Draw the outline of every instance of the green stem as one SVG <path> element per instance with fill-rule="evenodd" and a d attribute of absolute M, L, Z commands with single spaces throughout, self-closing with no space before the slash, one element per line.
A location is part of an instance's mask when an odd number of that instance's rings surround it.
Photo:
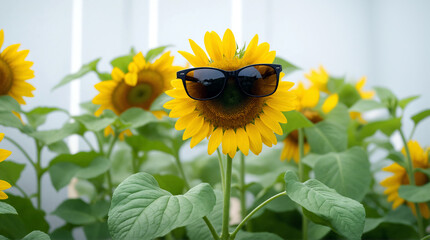
<path fill-rule="evenodd" d="M 182 163 L 179 156 L 179 153 L 178 153 L 176 154 L 175 155 L 175 160 L 181 176 L 183 179 L 185 183 L 186 188 L 189 189 L 190 189 L 190 186 L 187 178 L 183 168 Z"/>
<path fill-rule="evenodd" d="M 94 132 L 94 133 L 96 137 L 99 149 L 99 152 L 103 155 L 104 155 L 104 151 L 102 137 L 101 137 L 99 132 Z"/>
<path fill-rule="evenodd" d="M 37 190 L 37 208 L 40 209 L 41 209 L 41 194 L 42 188 L 41 190 L 42 185 L 41 182 L 43 174 L 42 172 L 41 161 L 41 154 L 43 147 L 44 146 L 41 146 L 37 140 L 35 140 L 37 152 L 36 170 Z"/>
<path fill-rule="evenodd" d="M 6 136 L 3 138 L 7 140 L 10 142 L 20 150 L 24 155 L 31 165 L 35 168 L 36 168 L 36 164 L 33 161 L 29 155 L 17 142 L 10 138 Z"/>
<path fill-rule="evenodd" d="M 21 187 L 19 187 L 19 186 L 16 182 L 13 187 L 17 189 L 18 189 L 18 191 L 24 196 L 22 197 L 28 198 L 29 198 L 29 197 Z"/>
<path fill-rule="evenodd" d="M 307 178 L 307 176 L 305 176 L 305 167 L 303 161 L 302 161 L 304 157 L 304 134 L 303 129 L 300 128 L 298 129 L 299 137 L 299 177 L 301 182 L 304 182 Z M 303 240 L 307 240 L 308 238 L 308 221 L 305 215 L 303 213 L 302 218 L 302 238 Z"/>
<path fill-rule="evenodd" d="M 410 135 L 409 140 L 411 140 L 415 132 L 416 128 L 416 124 L 414 124 L 413 128 Z"/>
<path fill-rule="evenodd" d="M 218 147 L 217 149 L 217 152 L 219 163 L 221 178 L 222 190 L 224 194 L 225 190 L 225 173 L 223 165 L 224 165 L 223 163 L 223 159 L 220 151 Z"/>
<path fill-rule="evenodd" d="M 250 212 L 241 222 L 236 228 L 233 232 L 230 237 L 230 239 L 234 239 L 236 235 L 242 227 L 256 212 L 269 203 L 279 197 L 286 195 L 286 192 L 284 191 L 273 196 L 262 203 Z"/>
<path fill-rule="evenodd" d="M 95 152 L 96 150 L 95 149 L 86 137 L 82 136 L 83 141 L 84 140 L 91 150 L 91 151 Z"/>
<path fill-rule="evenodd" d="M 108 185 L 108 193 L 110 198 L 112 198 L 113 192 L 113 187 L 112 178 L 111 174 L 110 169 L 106 172 L 106 176 Z M 110 162 L 111 153 L 112 155 L 113 148 L 118 138 L 118 132 L 115 131 L 115 134 L 109 146 L 108 151 L 106 155 L 107 158 Z M 103 149 L 102 147 L 101 149 Z"/>
<path fill-rule="evenodd" d="M 137 173 L 139 172 L 138 161 L 138 153 L 137 151 L 133 149 L 132 153 L 133 155 L 132 161 L 133 173 Z"/>
<path fill-rule="evenodd" d="M 229 217 L 230 209 L 230 205 L 231 185 L 232 165 L 232 159 L 227 153 L 226 177 L 225 175 L 225 188 L 223 204 L 223 212 L 222 229 L 221 240 L 226 240 L 230 239 L 229 228 L 229 221 L 230 215 Z"/>
<path fill-rule="evenodd" d="M 416 185 L 415 178 L 414 169 L 412 160 L 405 136 L 402 130 L 400 129 L 399 128 L 400 135 L 401 135 L 404 146 L 406 153 L 408 165 L 408 171 L 409 181 L 410 185 Z M 424 237 L 425 233 L 423 221 L 418 203 L 414 203 L 417 218 L 418 228 L 419 237 L 422 238 Z"/>
<path fill-rule="evenodd" d="M 240 198 L 241 214 L 241 218 L 244 219 L 247 213 L 246 208 L 246 200 L 245 177 L 245 157 L 243 153 L 241 153 L 240 158 Z"/>
<path fill-rule="evenodd" d="M 219 240 L 220 239 L 215 229 L 209 219 L 205 216 L 204 218 L 203 216 L 203 219 L 208 227 L 212 235 L 215 240 Z"/>

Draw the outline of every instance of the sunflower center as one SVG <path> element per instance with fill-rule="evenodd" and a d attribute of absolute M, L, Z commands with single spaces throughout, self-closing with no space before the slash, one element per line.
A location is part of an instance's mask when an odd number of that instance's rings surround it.
<path fill-rule="evenodd" d="M 11 69 L 9 65 L 0 57 L 0 95 L 6 95 L 9 91 L 12 86 L 13 80 L 13 74 Z"/>
<path fill-rule="evenodd" d="M 314 124 L 315 124 L 323 120 L 324 119 L 320 116 L 318 112 L 308 109 L 304 109 L 301 111 L 304 116 Z M 298 134 L 298 130 L 293 130 L 288 136 L 288 138 L 296 143 L 298 143 L 299 139 Z M 306 137 L 305 137 L 304 141 L 305 143 L 307 142 Z"/>
<path fill-rule="evenodd" d="M 261 112 L 264 105 L 264 98 L 258 98 L 250 97 L 244 94 L 234 80 L 230 79 L 221 95 L 215 99 L 206 101 L 197 101 L 197 109 L 205 118 L 209 122 L 216 127 L 221 127 L 224 129 L 234 129 L 243 127 L 254 120 Z"/>
<path fill-rule="evenodd" d="M 158 73 L 154 71 L 145 69 L 138 73 L 138 80 L 136 86 L 130 86 L 123 82 L 120 82 L 113 92 L 112 97 L 112 102 L 115 108 L 121 113 L 128 109 L 132 107 L 137 107 L 149 110 L 151 105 L 156 98 L 163 92 L 164 88 L 163 77 Z"/>

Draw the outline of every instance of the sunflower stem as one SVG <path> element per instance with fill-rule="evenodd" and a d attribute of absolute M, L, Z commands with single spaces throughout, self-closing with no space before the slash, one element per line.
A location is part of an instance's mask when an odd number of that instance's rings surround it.
<path fill-rule="evenodd" d="M 187 178 L 184 170 L 183 167 L 182 163 L 179 156 L 179 153 L 176 153 L 175 156 L 175 160 L 181 176 L 183 178 L 185 185 L 187 189 L 190 189 L 190 185 Z"/>
<path fill-rule="evenodd" d="M 112 161 L 110 159 L 113 149 L 113 148 L 115 144 L 118 139 L 119 132 L 115 131 L 115 134 L 109 146 L 108 151 L 106 155 L 108 161 Z M 110 198 L 112 198 L 113 194 L 113 187 L 112 178 L 111 174 L 110 169 L 106 172 L 106 176 L 108 185 L 108 193 Z M 101 149 L 103 149 L 102 147 Z"/>
<path fill-rule="evenodd" d="M 42 185 L 41 182 L 43 174 L 43 171 L 41 165 L 41 153 L 43 148 L 44 147 L 40 145 L 39 141 L 35 140 L 37 152 L 36 170 L 37 186 L 37 209 L 41 209 L 41 201 L 42 201 L 41 197 L 41 193 L 42 189 L 41 190 Z"/>
<path fill-rule="evenodd" d="M 240 198 L 241 214 L 241 218 L 243 219 L 245 218 L 247 213 L 246 204 L 246 198 L 245 179 L 245 157 L 243 153 L 241 153 L 240 156 Z"/>
<path fill-rule="evenodd" d="M 92 152 L 93 150 L 95 153 L 95 149 L 86 137 L 82 136 L 82 138 L 87 145 L 88 145 Z"/>
<path fill-rule="evenodd" d="M 298 165 L 299 171 L 299 177 L 301 182 L 304 182 L 306 179 L 304 166 L 303 159 L 305 154 L 304 153 L 304 133 L 302 128 L 300 128 L 298 129 L 299 145 L 299 161 Z M 302 238 L 303 240 L 307 240 L 308 238 L 308 221 L 306 217 L 303 212 L 302 221 Z"/>
<path fill-rule="evenodd" d="M 220 148 L 217 148 L 217 152 L 219 163 L 221 178 L 222 190 L 224 194 L 225 191 L 225 173 L 223 163 L 223 158 L 219 149 Z"/>
<path fill-rule="evenodd" d="M 402 129 L 399 129 L 400 134 L 403 142 L 406 154 L 408 165 L 408 171 L 409 181 L 410 185 L 416 185 L 413 164 L 409 148 L 407 142 L 407 141 L 403 132 Z M 425 234 L 423 219 L 421 215 L 421 212 L 418 203 L 414 203 L 417 220 L 418 228 L 418 233 L 420 238 L 423 238 Z"/>
<path fill-rule="evenodd" d="M 230 239 L 229 227 L 229 223 L 230 215 L 229 217 L 230 209 L 230 203 L 231 185 L 232 165 L 232 159 L 227 153 L 227 162 L 226 169 L 225 182 L 225 186 L 223 206 L 223 212 L 222 229 L 221 240 L 226 240 Z"/>
<path fill-rule="evenodd" d="M 230 237 L 230 239 L 234 239 L 239 230 L 244 226 L 244 225 L 256 212 L 269 203 L 279 197 L 286 195 L 286 192 L 284 191 L 273 196 L 262 203 L 250 212 L 241 222 L 232 233 Z"/>
<path fill-rule="evenodd" d="M 6 136 L 4 136 L 4 139 L 8 140 L 11 143 L 15 146 L 21 151 L 32 166 L 36 169 L 36 165 L 29 155 L 24 149 L 24 148 L 20 146 L 17 142 L 10 138 Z"/>

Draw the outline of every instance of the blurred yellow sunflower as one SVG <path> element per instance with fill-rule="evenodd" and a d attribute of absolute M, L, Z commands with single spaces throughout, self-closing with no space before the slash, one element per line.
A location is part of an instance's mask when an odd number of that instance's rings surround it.
<path fill-rule="evenodd" d="M 2 199 L 6 199 L 9 197 L 2 191 L 8 189 L 12 186 L 7 182 L 2 180 L 0 180 L 0 200 Z M 4 161 L 6 158 L 10 156 L 11 153 L 12 152 L 4 149 L 0 149 L 0 162 Z M 4 133 L 0 133 L 0 142 L 2 141 L 4 137 Z"/>
<path fill-rule="evenodd" d="M 394 163 L 389 166 L 383 168 L 383 171 L 392 172 L 393 175 L 383 180 L 380 184 L 386 188 L 384 194 L 388 195 L 388 201 L 393 203 L 392 208 L 395 209 L 399 206 L 405 203 L 410 207 L 415 215 L 416 213 L 415 204 L 406 201 L 399 197 L 398 190 L 401 185 L 409 185 L 409 178 L 406 169 L 397 163 Z M 421 147 L 417 141 L 412 140 L 408 142 L 408 148 L 409 148 L 414 168 L 420 168 L 425 169 L 429 168 L 429 161 L 428 157 L 429 149 L 425 150 Z M 414 176 L 415 178 L 416 185 L 419 186 L 423 185 L 429 182 L 428 176 L 423 173 L 419 172 L 415 172 Z M 430 212 L 427 203 L 419 203 L 420 212 L 424 218 L 430 218 Z M 405 149 L 404 147 L 401 152 L 406 156 Z"/>
<path fill-rule="evenodd" d="M 312 84 L 315 87 L 319 90 L 326 93 L 330 93 L 327 87 L 327 84 L 329 79 L 329 75 L 325 69 L 322 65 L 320 65 L 318 70 L 316 69 L 311 69 L 310 73 L 306 73 L 305 76 Z"/>
<path fill-rule="evenodd" d="M 106 109 L 110 109 L 119 115 L 128 109 L 134 107 L 142 108 L 148 111 L 155 99 L 171 87 L 170 81 L 176 78 L 176 72 L 182 68 L 172 65 L 174 57 L 170 55 L 170 52 L 166 52 L 152 63 L 146 61 L 142 53 L 140 52 L 133 57 L 133 61 L 128 66 L 128 73 L 125 73 L 116 67 L 111 72 L 112 80 L 104 81 L 96 84 L 95 87 L 100 93 L 91 101 L 95 104 L 101 105 L 99 109 L 94 113 L 97 117 Z M 167 114 L 163 111 L 151 111 L 158 119 Z M 103 133 L 107 136 L 114 133 L 111 127 L 107 127 Z M 126 130 L 120 134 L 119 138 L 123 139 L 125 135 L 130 136 L 132 131 Z"/>
<path fill-rule="evenodd" d="M 35 89 L 32 85 L 25 81 L 34 78 L 34 71 L 29 68 L 33 65 L 33 62 L 25 61 L 25 59 L 29 52 L 29 50 L 24 50 L 18 51 L 20 44 L 14 44 L 7 47 L 2 51 L 1 50 L 4 40 L 4 31 L 0 29 L 0 95 L 8 95 L 12 97 L 20 104 L 27 104 L 23 98 L 24 97 L 35 97 L 32 93 Z"/>
<path fill-rule="evenodd" d="M 361 99 L 371 99 L 374 97 L 375 93 L 374 91 L 367 91 L 363 90 L 365 84 L 366 84 L 367 79 L 364 75 L 355 85 L 355 87 L 357 91 L 360 95 Z M 362 114 L 359 112 L 351 111 L 350 113 L 349 111 L 350 117 L 351 119 L 356 120 L 361 123 L 363 124 L 367 122 L 362 118 Z"/>
<path fill-rule="evenodd" d="M 287 119 L 281 112 L 295 109 L 296 101 L 295 97 L 289 90 L 295 83 L 280 81 L 277 91 L 272 95 L 260 98 L 256 98 L 244 96 L 233 105 L 220 102 L 216 99 L 204 101 L 199 101 L 189 98 L 180 79 L 171 82 L 174 88 L 165 93 L 174 98 L 163 106 L 171 110 L 169 117 L 178 118 L 175 127 L 178 131 L 185 129 L 183 140 L 191 138 L 191 148 L 207 137 L 209 138 L 208 153 L 212 154 L 221 144 L 223 153 L 233 158 L 238 149 L 247 156 L 250 150 L 257 155 L 262 151 L 262 143 L 270 147 L 278 142 L 274 133 L 281 135 L 282 129 L 279 123 L 286 123 Z M 270 45 L 265 42 L 258 45 L 258 35 L 255 35 L 249 43 L 243 55 L 237 52 L 235 38 L 231 30 L 227 28 L 222 39 L 214 32 L 205 32 L 204 42 L 207 53 L 191 39 L 189 41 L 194 54 L 182 51 L 178 51 L 195 67 L 209 66 L 229 71 L 235 70 L 249 65 L 261 63 L 273 63 L 276 51 L 270 51 Z"/>
<path fill-rule="evenodd" d="M 315 109 L 320 99 L 320 94 L 319 90 L 316 86 L 312 86 L 306 89 L 301 81 L 296 88 L 292 91 L 297 97 L 298 102 L 296 110 L 301 112 L 305 117 L 315 124 L 323 120 L 323 116 Z M 292 158 L 297 164 L 299 161 L 299 154 L 298 131 L 294 129 L 284 140 L 284 145 L 283 149 L 281 153 L 281 160 L 287 159 L 289 162 Z M 329 113 L 337 105 L 338 101 L 338 94 L 332 94 L 327 97 L 322 106 L 322 112 L 325 114 Z M 310 147 L 305 138 L 304 145 L 304 150 L 305 154 L 309 152 Z"/>

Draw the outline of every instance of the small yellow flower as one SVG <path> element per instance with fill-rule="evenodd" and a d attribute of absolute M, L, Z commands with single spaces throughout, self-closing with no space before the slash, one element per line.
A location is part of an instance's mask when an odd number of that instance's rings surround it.
<path fill-rule="evenodd" d="M 1 50 L 4 40 L 4 31 L 0 29 L 0 95 L 8 95 L 12 97 L 20 104 L 24 104 L 26 103 L 23 97 L 35 97 L 32 93 L 35 89 L 32 85 L 25 81 L 34 78 L 34 71 L 29 68 L 33 65 L 33 62 L 25 61 L 25 59 L 29 52 L 29 50 L 18 51 L 20 44 L 14 44 L 7 47 L 2 51 Z"/>
<path fill-rule="evenodd" d="M 322 65 L 320 65 L 318 70 L 315 69 L 311 69 L 311 72 L 306 74 L 305 75 L 306 78 L 311 81 L 312 85 L 316 87 L 319 90 L 326 93 L 330 93 L 328 89 L 327 88 L 327 84 L 329 79 L 329 75 Z"/>
<path fill-rule="evenodd" d="M 320 94 L 319 90 L 316 86 L 312 86 L 306 89 L 303 83 L 300 82 L 297 88 L 292 91 L 297 96 L 298 104 L 296 110 L 301 112 L 304 116 L 312 122 L 317 123 L 323 120 L 323 118 L 319 112 L 315 109 L 320 99 Z M 290 133 L 284 140 L 284 147 L 281 154 L 281 160 L 289 160 L 293 159 L 297 164 L 299 161 L 299 152 L 298 135 L 298 131 L 296 130 Z M 338 101 L 338 94 L 332 94 L 327 97 L 322 106 L 322 110 L 324 114 L 329 113 L 337 105 Z M 305 138 L 304 146 L 304 150 L 305 154 L 309 152 L 310 147 Z"/>
<path fill-rule="evenodd" d="M 355 87 L 359 94 L 362 99 L 371 99 L 374 97 L 375 93 L 374 91 L 364 91 L 363 88 L 366 83 L 367 79 L 364 75 L 356 84 Z M 352 111 L 348 114 L 350 114 L 350 118 L 354 120 L 359 120 L 357 121 L 365 125 L 366 122 L 367 121 L 362 118 L 362 114 L 359 112 Z"/>
<path fill-rule="evenodd" d="M 11 188 L 11 186 L 8 182 L 1 180 L 0 181 L 0 200 L 2 199 L 6 199 L 9 197 L 2 191 Z M 10 156 L 11 152 L 11 151 L 3 149 L 0 149 L 0 162 L 4 161 L 4 160 Z M 2 141 L 4 137 L 4 133 L 0 133 L 0 142 Z"/>
<path fill-rule="evenodd" d="M 125 136 L 131 136 L 132 134 L 131 130 L 129 129 L 125 129 L 127 130 L 122 131 L 119 135 L 118 137 L 120 141 L 124 141 Z M 115 136 L 115 133 L 111 126 L 109 126 L 104 129 L 104 136 L 107 137 L 110 135 Z"/>
<path fill-rule="evenodd" d="M 175 80 L 171 82 L 174 88 L 165 93 L 174 98 L 163 106 L 171 110 L 169 117 L 178 118 L 175 127 L 178 131 L 185 129 L 183 140 L 191 138 L 191 149 L 205 138 L 209 138 L 208 153 L 212 154 L 221 144 L 223 153 L 234 157 L 238 149 L 247 156 L 250 151 L 258 155 L 262 149 L 262 143 L 270 147 L 278 142 L 274 133 L 281 135 L 282 129 L 279 123 L 286 123 L 287 119 L 281 112 L 295 109 L 296 102 L 295 97 L 289 90 L 295 83 L 280 81 L 277 91 L 272 95 L 266 97 L 256 98 L 245 96 L 236 96 L 241 98 L 235 105 L 223 103 L 216 99 L 204 101 L 199 101 L 189 98 L 185 91 L 181 80 Z M 201 67 L 208 66 L 229 71 L 235 70 L 249 65 L 261 63 L 273 63 L 276 51 L 270 51 L 270 45 L 265 42 L 258 45 L 258 35 L 255 35 L 248 45 L 242 57 L 237 54 L 235 38 L 231 30 L 227 28 L 222 39 L 216 32 L 205 32 L 204 42 L 207 53 L 192 40 L 189 40 L 193 54 L 182 51 L 178 51 L 195 67 Z"/>
<path fill-rule="evenodd" d="M 414 214 L 416 214 L 416 210 L 414 204 L 406 201 L 399 196 L 398 191 L 401 185 L 409 185 L 409 178 L 406 169 L 397 163 L 394 163 L 382 169 L 385 171 L 394 173 L 393 175 L 387 178 L 380 183 L 385 189 L 384 194 L 388 195 L 388 201 L 393 203 L 392 208 L 395 209 L 399 206 L 405 203 L 411 208 Z M 425 169 L 429 168 L 428 149 L 425 151 L 421 147 L 417 141 L 412 141 L 412 140 L 408 142 L 408 148 L 409 148 L 414 168 L 421 168 Z M 421 186 L 429 182 L 428 176 L 423 173 L 419 172 L 415 172 L 414 176 L 415 180 L 417 186 Z M 430 218 L 430 212 L 427 203 L 419 203 L 420 212 L 424 218 Z M 401 152 L 406 156 L 404 147 Z"/>

